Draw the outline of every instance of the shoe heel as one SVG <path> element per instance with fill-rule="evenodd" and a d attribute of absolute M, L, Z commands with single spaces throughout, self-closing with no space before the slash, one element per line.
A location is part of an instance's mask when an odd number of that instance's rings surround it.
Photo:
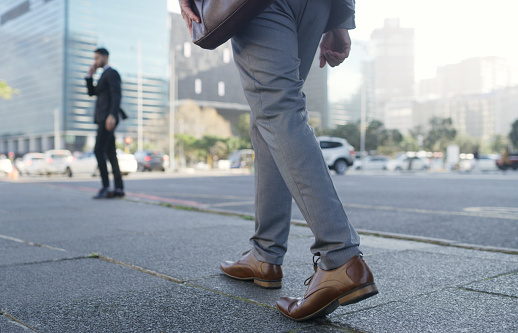
<path fill-rule="evenodd" d="M 339 301 L 340 306 L 342 306 L 352 304 L 358 302 L 375 295 L 378 294 L 378 290 L 375 284 L 372 284 L 368 285 L 353 291 L 346 295 L 340 298 Z"/>
<path fill-rule="evenodd" d="M 267 281 L 256 279 L 254 279 L 254 283 L 259 286 L 265 288 L 270 289 L 274 289 L 281 288 L 282 286 L 282 281 Z"/>

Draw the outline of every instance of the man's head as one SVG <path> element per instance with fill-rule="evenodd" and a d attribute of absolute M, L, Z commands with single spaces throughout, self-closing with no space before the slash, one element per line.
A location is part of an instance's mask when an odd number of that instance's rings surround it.
<path fill-rule="evenodd" d="M 94 51 L 94 60 L 97 67 L 100 68 L 104 67 L 108 62 L 109 53 L 107 49 L 103 48 L 99 48 Z"/>

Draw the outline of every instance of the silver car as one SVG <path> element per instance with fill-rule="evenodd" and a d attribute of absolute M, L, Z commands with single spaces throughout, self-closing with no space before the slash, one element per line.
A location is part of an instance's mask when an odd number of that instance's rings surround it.
<path fill-rule="evenodd" d="M 20 174 L 34 175 L 42 173 L 45 165 L 45 155 L 42 153 L 26 153 L 21 160 L 20 158 L 16 164 Z"/>
<path fill-rule="evenodd" d="M 53 174 L 61 174 L 65 175 L 66 173 L 67 165 L 74 159 L 71 152 L 68 150 L 49 150 L 45 152 L 45 164 L 44 173 L 48 175 Z"/>
<path fill-rule="evenodd" d="M 348 143 L 346 139 L 335 137 L 324 136 L 320 136 L 316 138 L 319 140 L 324 159 L 329 168 L 335 171 L 336 173 L 341 175 L 345 173 L 348 167 L 353 165 L 355 152 L 353 147 Z"/>
<path fill-rule="evenodd" d="M 94 152 L 90 151 L 84 153 L 76 158 L 70 163 L 66 166 L 66 175 L 70 177 L 77 174 L 89 174 L 96 177 L 99 173 L 98 167 L 98 163 L 96 158 Z M 128 154 L 121 150 L 117 150 L 117 157 L 119 165 L 120 170 L 122 175 L 127 175 L 132 172 L 137 172 L 137 162 L 134 155 Z M 108 172 L 112 172 L 111 163 L 107 161 Z"/>

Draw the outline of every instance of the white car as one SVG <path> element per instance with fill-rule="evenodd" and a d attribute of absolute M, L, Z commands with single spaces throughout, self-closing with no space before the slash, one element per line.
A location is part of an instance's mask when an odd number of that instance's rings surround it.
<path fill-rule="evenodd" d="M 66 170 L 68 165 L 72 162 L 74 158 L 69 150 L 49 150 L 45 152 L 45 161 L 43 173 L 48 175 L 53 174 L 66 174 Z"/>
<path fill-rule="evenodd" d="M 336 173 L 341 175 L 345 173 L 348 167 L 353 165 L 355 152 L 353 147 L 348 143 L 346 139 L 336 137 L 322 136 L 316 137 L 319 141 L 323 156 L 325 161 L 329 168 L 334 170 Z"/>
<path fill-rule="evenodd" d="M 0 173 L 5 173 L 6 175 L 12 173 L 13 169 L 13 168 L 11 160 L 6 158 L 5 155 L 1 155 L 3 156 L 0 156 Z"/>
<path fill-rule="evenodd" d="M 495 171 L 499 170 L 496 162 L 499 158 L 499 154 L 480 154 L 478 160 L 474 159 L 462 159 L 459 163 L 459 171 Z"/>
<path fill-rule="evenodd" d="M 354 169 L 357 170 L 385 170 L 387 169 L 386 164 L 391 160 L 389 157 L 383 156 L 366 156 L 364 157 L 356 160 L 354 164 Z"/>
<path fill-rule="evenodd" d="M 99 174 L 97 160 L 95 156 L 94 152 L 86 152 L 75 159 L 67 165 L 66 171 L 66 175 L 70 177 L 77 174 L 89 174 L 95 176 Z M 121 150 L 117 150 L 117 158 L 119 163 L 119 167 L 122 175 L 126 175 L 132 172 L 136 172 L 138 167 L 137 162 L 134 155 L 125 153 Z M 111 172 L 111 164 L 107 160 L 108 171 Z"/>
<path fill-rule="evenodd" d="M 429 167 L 428 162 L 423 158 L 415 156 L 409 156 L 402 154 L 395 159 L 390 161 L 386 165 L 386 169 L 390 171 L 415 170 L 427 170 Z"/>
<path fill-rule="evenodd" d="M 42 173 L 45 167 L 45 155 L 42 153 L 27 153 L 21 159 L 17 159 L 15 164 L 18 169 L 20 174 L 24 174 L 31 175 L 38 174 Z"/>

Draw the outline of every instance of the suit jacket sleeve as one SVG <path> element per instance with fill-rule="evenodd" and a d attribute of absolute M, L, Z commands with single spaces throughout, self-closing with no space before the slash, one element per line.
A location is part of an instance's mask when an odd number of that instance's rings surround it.
<path fill-rule="evenodd" d="M 356 27 L 355 22 L 355 0 L 333 0 L 333 3 L 330 16 L 326 30 L 327 31 L 337 28 L 341 28 L 351 30 Z"/>
<path fill-rule="evenodd" d="M 86 79 L 86 83 L 88 91 L 88 95 L 91 96 L 97 95 L 96 94 L 95 88 L 93 84 L 93 79 L 92 77 L 88 77 L 84 79 Z"/>
<path fill-rule="evenodd" d="M 117 71 L 113 70 L 111 74 L 108 78 L 108 85 L 110 92 L 110 108 L 109 113 L 117 119 L 118 119 L 118 113 L 120 112 L 121 92 L 121 80 L 120 76 Z"/>

